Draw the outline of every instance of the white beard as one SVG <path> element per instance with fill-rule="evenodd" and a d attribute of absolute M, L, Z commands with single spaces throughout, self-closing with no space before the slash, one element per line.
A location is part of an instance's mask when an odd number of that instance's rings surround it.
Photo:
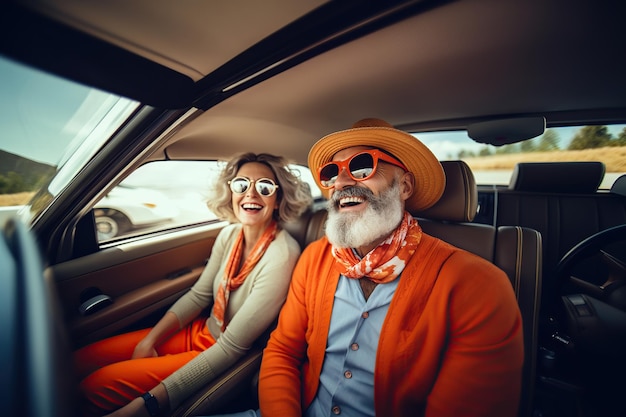
<path fill-rule="evenodd" d="M 381 238 L 388 236 L 399 224 L 403 217 L 403 208 L 400 196 L 400 185 L 394 180 L 389 189 L 385 191 L 377 198 L 369 189 L 354 187 L 340 191 L 336 191 L 328 202 L 328 217 L 325 227 L 325 232 L 329 241 L 333 246 L 345 248 L 356 248 L 368 245 Z M 364 196 L 368 206 L 364 212 L 354 213 L 350 212 L 346 213 L 339 212 L 337 199 L 349 195 Z"/>

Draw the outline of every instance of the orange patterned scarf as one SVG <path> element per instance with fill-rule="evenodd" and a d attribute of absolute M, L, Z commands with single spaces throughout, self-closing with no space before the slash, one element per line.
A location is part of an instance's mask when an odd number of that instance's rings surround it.
<path fill-rule="evenodd" d="M 262 257 L 268 247 L 274 239 L 276 235 L 278 227 L 276 221 L 273 221 L 266 229 L 261 237 L 254 246 L 249 256 L 245 261 L 239 273 L 235 275 L 241 260 L 244 244 L 244 240 L 243 228 L 237 237 L 229 259 L 228 259 L 224 274 L 214 301 L 213 316 L 223 332 L 226 328 L 225 317 L 225 313 L 229 297 L 231 291 L 235 290 L 241 286 L 250 272 Z"/>
<path fill-rule="evenodd" d="M 340 273 L 349 278 L 358 279 L 365 277 L 378 284 L 391 282 L 400 274 L 414 252 L 422 237 L 422 231 L 418 222 L 406 211 L 402 221 L 389 237 L 361 259 L 357 257 L 352 248 L 338 248 L 333 246 L 332 253 L 337 261 L 336 267 Z"/>

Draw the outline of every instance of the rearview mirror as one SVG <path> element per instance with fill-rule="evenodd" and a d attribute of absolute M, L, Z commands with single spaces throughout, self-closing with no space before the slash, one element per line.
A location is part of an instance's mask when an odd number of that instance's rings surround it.
<path fill-rule="evenodd" d="M 546 125 L 546 121 L 544 117 L 521 117 L 515 118 L 501 119 L 475 123 L 468 125 L 467 130 L 469 137 L 476 141 L 476 142 L 498 146 L 514 143 L 540 136 L 544 133 Z"/>

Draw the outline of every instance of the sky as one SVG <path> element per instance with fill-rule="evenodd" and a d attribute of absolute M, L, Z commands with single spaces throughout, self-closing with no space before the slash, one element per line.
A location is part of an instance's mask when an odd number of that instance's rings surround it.
<path fill-rule="evenodd" d="M 54 77 L 35 71 L 0 58 L 0 125 L 2 129 L 0 136 L 0 149 L 40 162 L 56 165 L 67 146 L 77 134 L 77 127 L 71 124 L 75 114 L 87 98 L 90 89 L 64 81 L 50 82 Z"/>

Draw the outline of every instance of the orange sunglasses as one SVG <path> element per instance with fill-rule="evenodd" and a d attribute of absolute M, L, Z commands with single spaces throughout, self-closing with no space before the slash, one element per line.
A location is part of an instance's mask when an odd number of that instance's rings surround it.
<path fill-rule="evenodd" d="M 333 187 L 340 172 L 344 169 L 354 181 L 363 181 L 368 179 L 373 176 L 377 169 L 379 160 L 395 165 L 407 171 L 407 168 L 398 160 L 385 153 L 375 149 L 360 152 L 342 161 L 332 161 L 325 164 L 319 168 L 318 174 L 322 188 L 328 189 Z"/>

